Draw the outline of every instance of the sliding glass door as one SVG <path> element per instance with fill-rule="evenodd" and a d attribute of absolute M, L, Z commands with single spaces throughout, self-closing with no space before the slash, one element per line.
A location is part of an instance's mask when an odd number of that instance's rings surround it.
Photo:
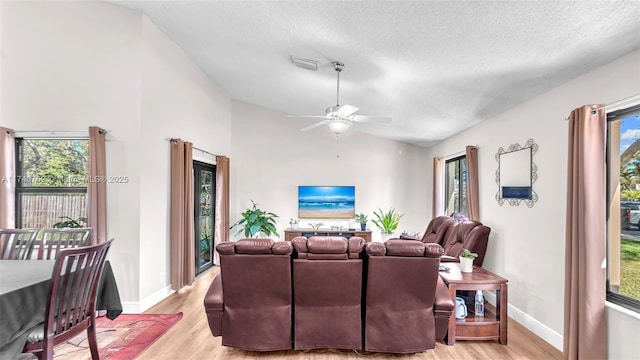
<path fill-rule="evenodd" d="M 215 213 L 214 209 L 215 199 L 215 165 L 194 161 L 194 203 L 195 207 L 194 226 L 195 252 L 196 256 L 195 263 L 196 275 L 213 266 L 213 255 L 214 250 L 213 246 L 214 236 L 214 219 Z"/>

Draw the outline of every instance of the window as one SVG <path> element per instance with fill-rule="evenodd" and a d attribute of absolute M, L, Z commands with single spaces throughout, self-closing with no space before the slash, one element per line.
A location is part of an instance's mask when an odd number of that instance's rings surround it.
<path fill-rule="evenodd" d="M 35 228 L 54 227 L 55 224 L 67 221 L 78 222 L 77 226 L 86 226 L 87 211 L 86 206 L 86 199 L 89 157 L 88 150 L 88 139 L 40 139 L 16 138 L 16 228 Z"/>
<path fill-rule="evenodd" d="M 201 273 L 209 268 L 213 266 L 214 246 L 214 236 L 215 212 L 214 208 L 215 200 L 215 178 L 216 170 L 215 165 L 208 164 L 203 162 L 193 161 L 194 179 L 194 231 L 196 263 L 195 265 L 196 275 Z"/>
<path fill-rule="evenodd" d="M 608 125 L 607 153 L 608 212 L 607 249 L 607 300 L 640 312 L 640 105 L 607 113 Z"/>
<path fill-rule="evenodd" d="M 467 194 L 466 179 L 467 175 L 466 156 L 462 155 L 445 161 L 445 204 L 446 214 L 452 214 L 459 213 L 467 215 Z"/>

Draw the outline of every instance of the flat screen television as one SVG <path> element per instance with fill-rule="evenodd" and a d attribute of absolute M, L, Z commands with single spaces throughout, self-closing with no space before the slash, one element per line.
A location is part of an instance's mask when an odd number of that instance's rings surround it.
<path fill-rule="evenodd" d="M 353 219 L 355 214 L 355 186 L 298 186 L 298 217 L 302 219 Z"/>

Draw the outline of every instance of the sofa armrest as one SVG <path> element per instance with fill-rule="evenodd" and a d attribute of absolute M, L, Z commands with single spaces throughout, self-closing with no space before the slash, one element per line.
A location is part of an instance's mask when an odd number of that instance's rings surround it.
<path fill-rule="evenodd" d="M 454 301 L 451 297 L 451 295 L 448 288 L 440 276 L 438 278 L 435 297 L 434 310 L 441 311 L 453 311 L 455 305 Z"/>
<path fill-rule="evenodd" d="M 443 262 L 458 262 L 459 264 L 459 258 L 457 257 L 450 256 L 446 255 L 442 255 L 440 259 L 442 263 Z"/>
<path fill-rule="evenodd" d="M 438 276 L 436 290 L 434 307 L 435 329 L 435 336 L 436 340 L 443 340 L 447 333 L 450 317 L 452 316 L 455 305 L 448 288 L 440 276 Z"/>
<path fill-rule="evenodd" d="M 222 283 L 222 277 L 219 273 L 214 279 L 204 298 L 204 305 L 211 331 L 214 336 L 222 336 L 222 318 L 224 310 L 224 301 Z"/>

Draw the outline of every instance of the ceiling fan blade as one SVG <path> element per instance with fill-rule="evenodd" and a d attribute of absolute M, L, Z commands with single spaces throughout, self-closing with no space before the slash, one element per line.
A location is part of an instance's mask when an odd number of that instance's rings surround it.
<path fill-rule="evenodd" d="M 347 117 L 353 114 L 359 110 L 359 108 L 355 106 L 349 105 L 342 105 L 338 111 L 338 115 L 341 117 Z"/>
<path fill-rule="evenodd" d="M 355 122 L 361 122 L 390 123 L 393 119 L 389 117 L 376 116 L 360 115 L 355 115 L 349 118 Z"/>
<path fill-rule="evenodd" d="M 297 118 L 321 118 L 325 119 L 328 118 L 324 115 L 315 116 L 307 115 L 289 115 L 286 117 Z"/>
<path fill-rule="evenodd" d="M 300 131 L 308 131 L 315 128 L 323 125 L 327 123 L 328 121 L 329 120 L 324 120 L 322 121 L 321 121 L 306 127 L 301 129 Z"/>

